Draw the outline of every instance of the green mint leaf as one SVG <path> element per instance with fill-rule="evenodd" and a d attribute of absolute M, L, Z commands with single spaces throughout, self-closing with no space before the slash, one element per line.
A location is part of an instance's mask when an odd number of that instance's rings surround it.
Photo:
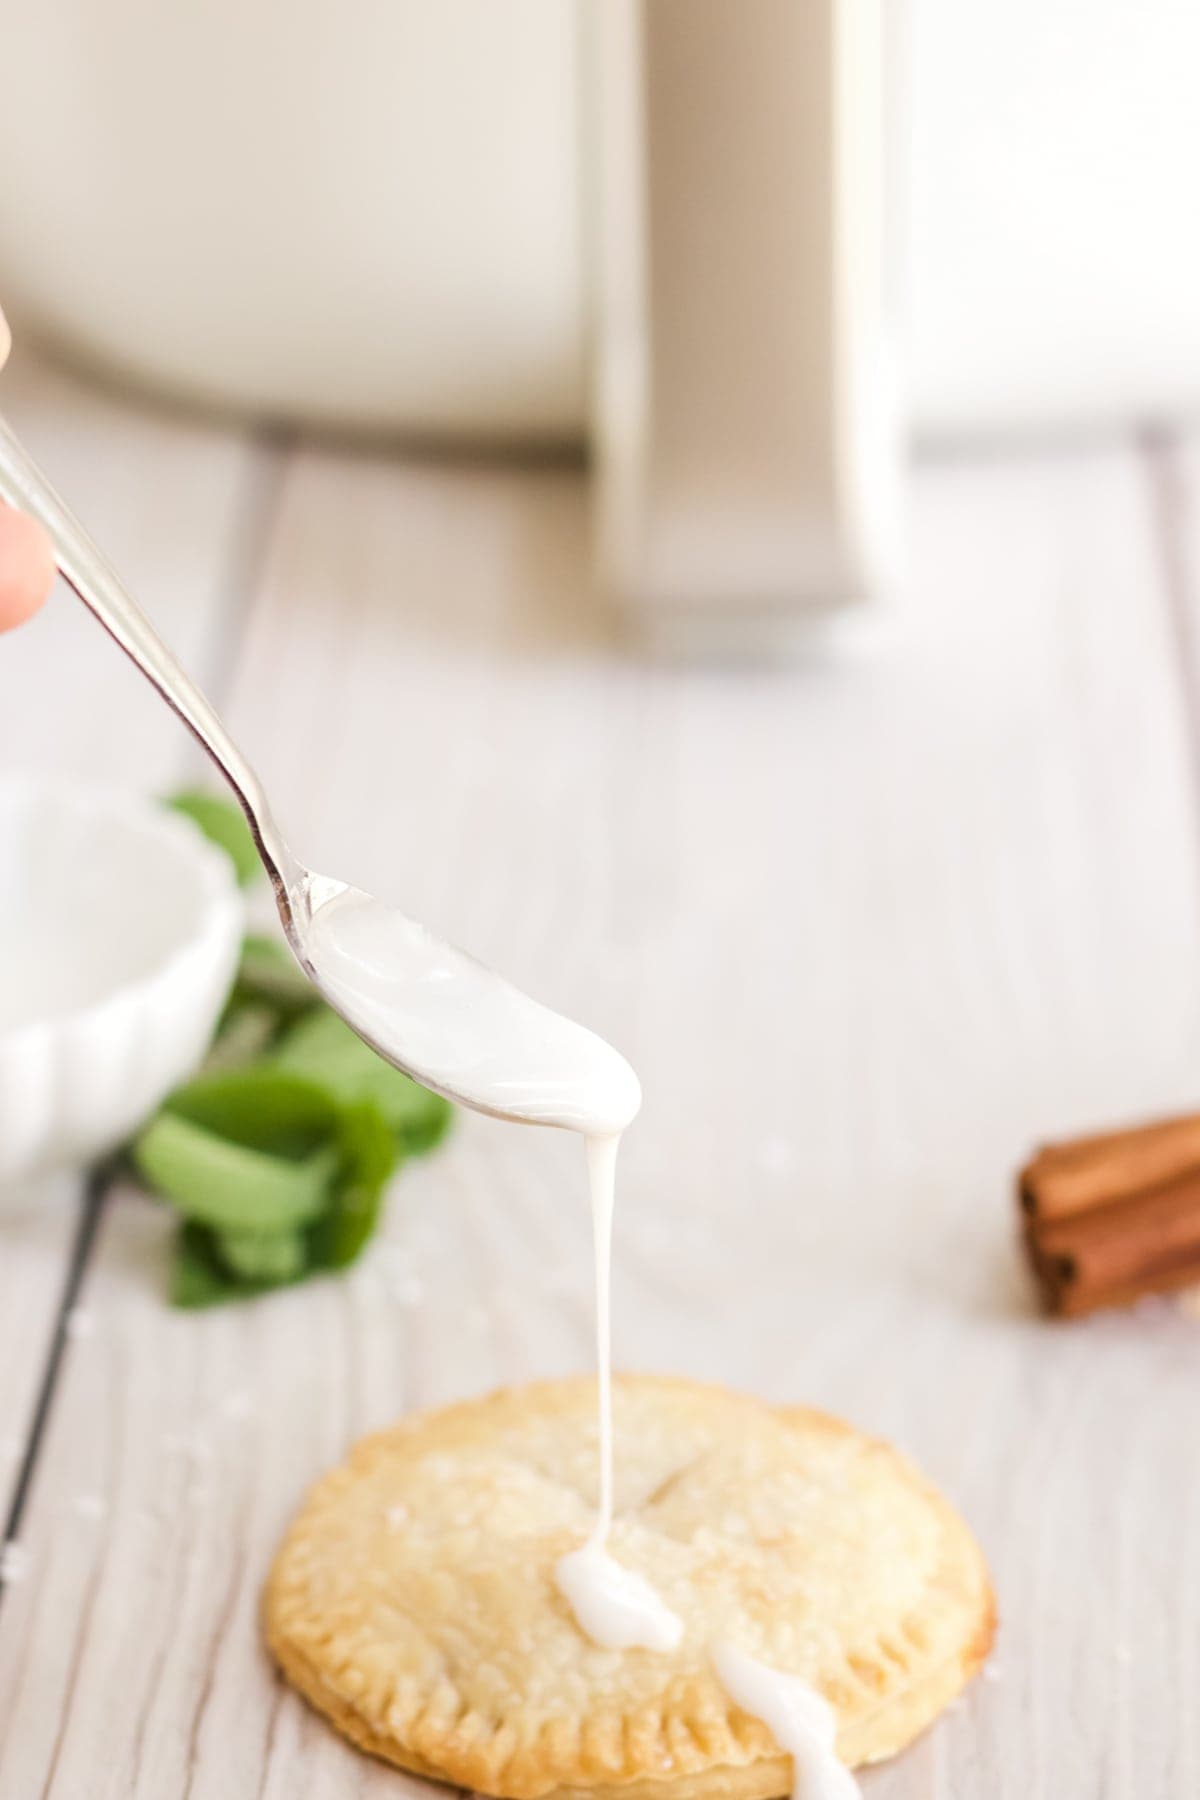
<path fill-rule="evenodd" d="M 294 1016 L 321 1004 L 319 995 L 284 944 L 264 935 L 248 934 L 244 939 L 234 991 L 235 999 L 259 1001 L 274 1006 L 281 1015 Z"/>
<path fill-rule="evenodd" d="M 264 1056 L 278 1035 L 280 1018 L 276 1010 L 265 1003 L 235 996 L 228 1004 L 213 1041 L 202 1065 L 202 1074 L 223 1074 L 253 1063 Z"/>
<path fill-rule="evenodd" d="M 181 1214 L 170 1292 L 174 1305 L 196 1308 L 251 1297 L 321 1271 L 343 1269 L 359 1255 L 376 1228 L 388 1182 L 404 1155 L 429 1149 L 445 1134 L 453 1109 L 378 1057 L 321 1000 L 281 942 L 253 934 L 245 939 L 238 978 L 201 1073 L 172 1094 L 129 1149 L 141 1177 Z"/>
<path fill-rule="evenodd" d="M 261 865 L 251 832 L 241 809 L 234 803 L 221 797 L 198 790 L 184 790 L 170 797 L 167 802 L 168 806 L 192 820 L 210 840 L 224 850 L 231 859 L 239 885 L 245 887 L 261 872 Z"/>
<path fill-rule="evenodd" d="M 278 1065 L 271 1058 L 246 1067 L 197 1077 L 172 1093 L 162 1111 L 243 1147 L 273 1156 L 302 1160 L 330 1141 L 338 1116 L 338 1099 L 319 1083 Z"/>
<path fill-rule="evenodd" d="M 309 1271 L 308 1245 L 303 1232 L 286 1230 L 271 1232 L 226 1229 L 217 1234 L 216 1247 L 219 1258 L 239 1282 L 275 1286 L 294 1282 Z"/>
<path fill-rule="evenodd" d="M 309 1253 L 313 1266 L 341 1270 L 357 1258 L 375 1230 L 388 1182 L 400 1162 L 400 1154 L 393 1134 L 376 1103 L 369 1099 L 342 1107 L 337 1134 L 340 1164 L 329 1210 L 309 1231 Z"/>
<path fill-rule="evenodd" d="M 284 1036 L 274 1057 L 277 1065 L 324 1087 L 343 1101 L 372 1100 L 405 1151 L 417 1155 L 432 1148 L 445 1134 L 453 1117 L 449 1102 L 425 1089 L 378 1056 L 333 1012 L 323 1007 L 301 1018 Z"/>
<path fill-rule="evenodd" d="M 173 1305 L 191 1310 L 255 1297 L 276 1287 L 301 1279 L 308 1272 L 305 1261 L 307 1249 L 303 1235 L 291 1239 L 300 1252 L 298 1261 L 287 1251 L 272 1253 L 263 1247 L 277 1240 L 272 1233 L 250 1245 L 251 1233 L 219 1233 L 193 1221 L 183 1221 L 177 1234 L 170 1297 Z M 260 1271 L 254 1275 L 235 1271 L 238 1259 Z"/>
<path fill-rule="evenodd" d="M 338 1150 L 333 1142 L 315 1150 L 302 1160 L 254 1151 L 168 1112 L 163 1112 L 139 1136 L 133 1146 L 133 1161 L 144 1179 L 187 1218 L 215 1228 L 272 1232 L 290 1229 L 311 1222 L 325 1212 L 338 1166 Z"/>
<path fill-rule="evenodd" d="M 316 1083 L 269 1062 L 195 1080 L 174 1095 L 132 1146 L 135 1164 L 146 1180 L 185 1217 L 187 1225 L 177 1251 L 172 1297 L 178 1305 L 197 1306 L 262 1292 L 320 1269 L 342 1269 L 358 1256 L 376 1227 L 387 1183 L 401 1159 L 398 1142 L 376 1103 L 369 1097 L 353 1103 L 337 1099 Z"/>
<path fill-rule="evenodd" d="M 207 1228 L 185 1221 L 177 1232 L 169 1298 L 174 1306 L 187 1309 L 197 1309 L 239 1298 L 244 1291 L 222 1266 L 216 1254 L 213 1234 Z"/>

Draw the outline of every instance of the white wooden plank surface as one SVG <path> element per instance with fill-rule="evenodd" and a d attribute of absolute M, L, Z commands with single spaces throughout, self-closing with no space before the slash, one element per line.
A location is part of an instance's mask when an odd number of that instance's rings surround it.
<path fill-rule="evenodd" d="M 19 353 L 0 384 L 0 406 L 72 504 L 140 594 L 179 653 L 206 676 L 223 635 L 228 564 L 251 453 L 240 440 L 126 406 Z M 180 778 L 188 741 L 150 691 L 75 599 L 60 585 L 39 621 L 0 641 L 0 771 L 51 771 L 159 790 Z M 11 1480 L 19 1463 L 76 1220 L 75 1183 L 56 1181 L 15 1200 L 7 1196 L 0 1211 L 0 1519 L 7 1511 Z"/>
<path fill-rule="evenodd" d="M 116 565 L 185 664 L 207 680 L 218 661 L 229 598 L 225 588 L 243 519 L 240 506 L 256 453 L 246 439 L 121 401 L 18 352 L 0 382 L 0 406 L 84 524 Z M 161 702 L 62 583 L 40 619 L 5 641 L 0 659 L 0 769 L 56 771 L 153 789 L 178 778 L 189 743 Z"/>
<path fill-rule="evenodd" d="M 1146 451 L 1163 547 L 1163 574 L 1176 627 L 1180 677 L 1184 684 L 1191 732 L 1191 749 L 1200 811 L 1200 427 L 1149 435 Z"/>
<path fill-rule="evenodd" d="M 1012 1247 L 1009 1177 L 1035 1138 L 1194 1101 L 1200 1064 L 1200 915 L 1192 776 L 1147 470 L 1131 452 L 1117 450 L 922 472 L 917 485 L 912 583 L 875 659 L 805 671 L 724 672 L 645 666 L 609 644 L 586 589 L 585 493 L 579 477 L 304 456 L 292 466 L 278 536 L 236 682 L 234 714 L 302 855 L 384 891 L 622 1044 L 643 1075 L 648 1103 L 623 1156 L 615 1332 L 621 1363 L 693 1372 L 827 1405 L 904 1442 L 962 1504 L 992 1556 L 1004 1623 L 994 1674 L 909 1755 L 864 1781 L 870 1800 L 1063 1800 L 1063 1796 L 1190 1800 L 1200 1783 L 1194 1696 L 1200 1620 L 1199 1443 L 1193 1428 L 1200 1325 L 1168 1305 L 1061 1328 L 1036 1319 Z M 29 1572 L 0 1617 L 0 1798 L 371 1800 L 417 1785 L 352 1753 L 271 1678 L 257 1639 L 257 1596 L 277 1533 L 304 1484 L 357 1434 L 410 1406 L 590 1363 L 582 1174 L 569 1141 L 471 1120 L 442 1155 L 402 1175 L 386 1236 L 352 1278 L 192 1319 L 161 1303 L 166 1220 L 132 1197 L 111 1209 L 86 1297 L 96 1330 L 72 1351 L 30 1513 Z"/>

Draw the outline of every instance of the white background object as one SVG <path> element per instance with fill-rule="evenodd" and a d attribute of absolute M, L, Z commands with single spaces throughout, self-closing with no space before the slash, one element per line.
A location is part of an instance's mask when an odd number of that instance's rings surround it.
<path fill-rule="evenodd" d="M 211 0 L 203 7 L 162 6 L 157 0 L 0 0 L 4 79 L 0 124 L 0 283 L 11 304 L 91 354 L 148 379 L 209 399 L 326 421 L 465 436 L 584 436 L 596 267 L 590 255 L 595 60 L 585 22 L 609 9 L 602 0 L 294 0 L 285 17 L 271 0 Z M 1200 153 L 1200 9 L 1184 0 L 1012 0 L 1007 6 L 912 0 L 886 8 L 893 39 L 889 79 L 903 106 L 910 151 L 897 157 L 894 213 L 909 238 L 909 417 L 918 433 L 953 436 L 1177 414 L 1200 406 L 1200 250 L 1193 224 Z M 791 182 L 761 182 L 762 228 L 785 230 Z M 796 71 L 797 106 L 812 104 L 808 72 Z M 739 102 L 752 127 L 758 98 L 750 84 Z"/>
<path fill-rule="evenodd" d="M 115 1147 L 200 1060 L 234 976 L 243 911 L 227 856 L 207 843 L 194 825 L 157 803 L 66 782 L 32 777 L 0 780 L 0 1188 L 52 1166 L 80 1165 Z"/>
<path fill-rule="evenodd" d="M 1200 409 L 1200 134 L 1200 7 L 1187 0 L 1010 0 L 1001 6 L 950 0 L 910 0 L 910 98 L 909 303 L 911 418 L 924 436 L 954 436 L 1176 417 Z"/>
<path fill-rule="evenodd" d="M 578 432 L 585 408 L 575 0 L 382 0 L 214 0 L 182 7 L 153 0 L 0 0 L 3 82 L 0 128 L 0 278 L 7 306 L 116 369 L 214 403 L 347 425 L 460 435 L 534 437 Z"/>
<path fill-rule="evenodd" d="M 599 86 L 595 137 L 602 150 L 597 209 L 597 436 L 602 557 L 609 582 L 651 634 L 728 646 L 773 644 L 799 620 L 872 594 L 890 574 L 897 530 L 899 461 L 893 325 L 885 301 L 884 34 L 880 0 L 670 0 L 610 0 L 595 39 Z"/>

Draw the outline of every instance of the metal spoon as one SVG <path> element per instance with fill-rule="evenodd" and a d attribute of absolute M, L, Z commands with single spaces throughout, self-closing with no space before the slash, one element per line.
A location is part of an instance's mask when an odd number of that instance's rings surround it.
<path fill-rule="evenodd" d="M 63 578 L 195 736 L 236 794 L 270 880 L 288 943 L 305 973 L 336 1012 L 383 1057 L 428 1087 L 477 1110 L 521 1122 L 560 1125 L 595 1136 L 621 1131 L 638 1111 L 641 1086 L 624 1058 L 599 1037 L 528 997 L 479 962 L 360 889 L 307 868 L 292 854 L 272 814 L 262 784 L 211 705 L 165 645 L 150 622 L 6 423 L 0 417 L 0 498 L 39 519 L 50 535 Z"/>

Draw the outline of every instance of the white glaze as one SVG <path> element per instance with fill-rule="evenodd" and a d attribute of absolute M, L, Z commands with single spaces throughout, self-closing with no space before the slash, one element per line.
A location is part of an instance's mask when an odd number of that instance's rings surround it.
<path fill-rule="evenodd" d="M 683 1622 L 668 1608 L 644 1576 L 621 1565 L 606 1549 L 613 1513 L 613 1436 L 611 1379 L 611 1250 L 618 1135 L 588 1136 L 586 1146 L 594 1241 L 599 1447 L 599 1500 L 596 1524 L 584 1545 L 560 1559 L 555 1572 L 556 1583 L 584 1634 L 603 1647 L 616 1650 L 638 1647 L 659 1651 L 675 1649 L 683 1635 Z"/>
<path fill-rule="evenodd" d="M 302 932 L 305 955 L 338 1008 L 380 1051 L 426 1085 L 480 1110 L 597 1136 L 620 1133 L 631 1121 L 641 1105 L 640 1083 L 626 1060 L 599 1036 L 539 1003 L 486 967 L 394 909 L 356 889 L 346 889 L 316 907 Z"/>
<path fill-rule="evenodd" d="M 663 1652 L 675 1649 L 683 1637 L 683 1624 L 643 1576 L 619 1563 L 604 1547 L 604 1541 L 593 1534 L 583 1546 L 559 1559 L 555 1573 L 556 1583 L 585 1635 L 604 1648 L 621 1651 L 637 1647 Z"/>
<path fill-rule="evenodd" d="M 598 1518 L 592 1535 L 598 1545 L 604 1544 L 611 1528 L 613 1512 L 613 1438 L 611 1364 L 611 1255 L 615 1189 L 615 1170 L 620 1136 L 587 1136 L 585 1146 L 593 1232 L 594 1286 L 599 1444 L 599 1495 Z"/>
<path fill-rule="evenodd" d="M 613 1445 L 610 1330 L 610 1271 L 615 1169 L 620 1133 L 638 1112 L 641 1088 L 629 1064 L 598 1036 L 534 1001 L 480 963 L 381 902 L 350 888 L 317 905 L 305 932 L 305 950 L 323 985 L 350 1019 L 387 1055 L 427 1084 L 482 1110 L 579 1131 L 585 1140 L 594 1237 L 599 1453 L 599 1501 L 596 1525 L 585 1544 L 559 1561 L 555 1579 L 586 1634 L 605 1647 L 669 1649 L 679 1641 L 683 1627 L 642 1577 L 618 1564 L 606 1550 L 613 1509 Z"/>
<path fill-rule="evenodd" d="M 613 1512 L 613 1444 L 610 1330 L 610 1276 L 615 1167 L 620 1135 L 640 1108 L 641 1087 L 628 1063 L 600 1037 L 533 1000 L 474 959 L 369 895 L 347 888 L 316 904 L 303 933 L 305 953 L 324 987 L 345 1014 L 381 1051 L 427 1085 L 486 1112 L 576 1130 L 585 1140 L 594 1237 L 600 1499 L 596 1524 L 585 1544 L 559 1561 L 555 1578 L 585 1633 L 606 1647 L 668 1649 L 680 1641 L 682 1625 L 643 1578 L 614 1561 L 606 1548 Z"/>
<path fill-rule="evenodd" d="M 734 1704 L 766 1725 L 781 1749 L 793 1758 L 793 1800 L 861 1800 L 861 1787 L 835 1753 L 836 1715 L 824 1698 L 800 1679 L 759 1662 L 728 1641 L 720 1641 L 711 1648 L 713 1667 L 724 1689 Z"/>

